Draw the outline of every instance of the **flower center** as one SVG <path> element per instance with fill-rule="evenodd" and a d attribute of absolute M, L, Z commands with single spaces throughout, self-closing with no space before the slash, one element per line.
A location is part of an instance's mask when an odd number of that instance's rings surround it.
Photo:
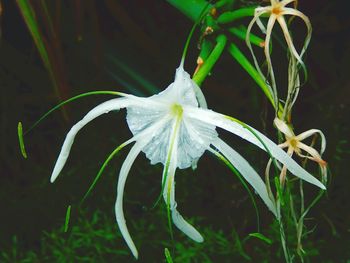
<path fill-rule="evenodd" d="M 278 16 L 282 11 L 281 7 L 279 6 L 281 5 L 276 5 L 278 6 L 273 7 L 271 12 L 273 13 L 271 14 L 274 14 Z"/>
<path fill-rule="evenodd" d="M 295 149 L 297 148 L 297 144 L 298 142 L 295 138 L 291 138 L 290 141 L 289 140 L 291 146 Z"/>
<path fill-rule="evenodd" d="M 174 103 L 171 107 L 171 112 L 175 117 L 182 118 L 183 113 L 183 109 L 181 105 L 176 103 Z"/>

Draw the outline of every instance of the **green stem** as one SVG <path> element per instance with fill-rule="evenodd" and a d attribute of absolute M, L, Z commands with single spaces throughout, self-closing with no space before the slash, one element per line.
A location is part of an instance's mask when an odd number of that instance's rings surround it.
<path fill-rule="evenodd" d="M 281 241 L 283 251 L 286 263 L 291 263 L 292 261 L 288 250 L 287 245 L 285 234 L 284 226 L 282 220 L 281 206 L 279 200 L 277 200 L 277 207 L 278 213 L 280 216 L 278 219 L 278 221 L 280 229 L 279 229 Z"/>
<path fill-rule="evenodd" d="M 217 22 L 220 24 L 224 24 L 233 22 L 241 18 L 247 17 L 254 16 L 255 8 L 257 7 L 253 6 L 255 7 L 242 8 L 233 11 L 229 11 L 222 14 L 218 17 Z"/>
<path fill-rule="evenodd" d="M 216 45 L 211 53 L 200 69 L 198 71 L 193 77 L 193 80 L 199 87 L 208 75 L 217 61 L 220 57 L 226 45 L 227 39 L 225 35 L 219 35 L 216 40 L 217 41 Z"/>
<path fill-rule="evenodd" d="M 235 44 L 231 43 L 228 48 L 229 52 L 232 56 L 247 72 L 260 87 L 274 108 L 276 108 L 272 94 L 269 92 L 269 88 L 258 72 L 255 68 L 249 61 L 246 57 Z"/>
<path fill-rule="evenodd" d="M 246 40 L 247 29 L 245 26 L 241 25 L 237 27 L 235 27 L 229 28 L 228 31 L 240 39 L 244 41 Z M 261 48 L 263 47 L 262 44 L 264 43 L 264 39 L 261 38 L 251 33 L 249 35 L 250 42 L 255 45 Z"/>

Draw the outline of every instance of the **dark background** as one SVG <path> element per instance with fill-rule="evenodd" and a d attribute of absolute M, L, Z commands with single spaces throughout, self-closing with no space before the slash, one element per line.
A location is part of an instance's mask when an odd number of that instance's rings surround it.
<path fill-rule="evenodd" d="M 2 1 L 0 60 L 1 118 L 0 230 L 0 251 L 10 251 L 14 244 L 14 236 L 19 251 L 40 250 L 42 233 L 60 227 L 64 220 L 67 204 L 77 204 L 90 184 L 104 159 L 117 146 L 131 136 L 125 123 L 125 112 L 113 113 L 99 118 L 82 130 L 73 146 L 70 158 L 62 174 L 55 184 L 49 184 L 49 177 L 65 135 L 69 128 L 93 106 L 105 100 L 106 96 L 91 97 L 77 101 L 54 113 L 24 137 L 29 159 L 21 157 L 17 139 L 17 122 L 22 121 L 25 129 L 59 101 L 52 80 L 44 67 L 15 1 Z M 68 98 L 79 93 L 94 90 L 116 90 L 141 95 L 150 95 L 163 89 L 172 82 L 175 70 L 179 63 L 185 41 L 193 23 L 166 1 L 95 1 L 89 0 L 77 6 L 75 1 L 62 1 L 60 5 L 49 3 L 49 11 L 60 35 L 50 43 L 61 43 L 52 47 L 55 52 L 58 85 L 61 98 Z M 293 113 L 293 120 L 297 133 L 312 128 L 320 128 L 328 138 L 325 156 L 331 171 L 327 194 L 312 210 L 310 228 L 317 227 L 308 238 L 321 256 L 315 256 L 310 262 L 345 262 L 350 259 L 350 190 L 349 164 L 350 158 L 349 142 L 350 126 L 349 72 L 350 66 L 350 21 L 345 1 L 300 1 L 299 9 L 311 18 L 313 33 L 306 60 L 310 78 L 301 91 Z M 199 163 L 199 170 L 179 172 L 177 187 L 179 206 L 188 218 L 196 216 L 201 217 L 200 226 L 210 225 L 225 232 L 234 227 L 243 236 L 254 230 L 255 215 L 246 193 L 236 178 L 210 155 L 206 154 Z M 225 51 L 209 78 L 203 83 L 203 90 L 211 109 L 234 116 L 274 136 L 271 126 L 273 113 L 258 87 Z M 162 166 L 151 167 L 144 156 L 139 158 L 128 180 L 126 214 L 130 221 L 142 218 L 149 224 L 166 221 L 165 217 L 153 216 L 147 207 L 151 207 L 159 192 Z M 88 216 L 98 208 L 114 221 L 114 206 L 116 175 L 127 150 L 116 158 L 85 204 Z M 260 170 L 265 166 L 268 156 L 235 138 L 229 142 Z M 186 59 L 186 70 L 193 73 L 198 52 L 196 41 L 199 36 L 195 34 Z M 273 220 L 258 200 L 262 213 L 261 225 L 267 227 Z M 147 243 L 143 243 L 139 253 L 151 254 Z M 250 59 L 249 52 L 242 41 L 238 41 L 239 45 Z M 166 226 L 156 231 L 163 231 L 166 240 Z M 280 58 L 280 63 L 282 69 L 284 61 Z M 306 186 L 314 194 L 314 188 Z M 42 27 L 46 22 L 39 19 Z"/>

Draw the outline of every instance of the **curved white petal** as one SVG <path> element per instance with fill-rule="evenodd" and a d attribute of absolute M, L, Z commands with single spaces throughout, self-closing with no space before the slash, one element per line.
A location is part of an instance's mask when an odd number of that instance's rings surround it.
<path fill-rule="evenodd" d="M 189 123 L 191 119 L 198 120 L 202 122 L 210 124 L 221 128 L 227 130 L 252 143 L 263 149 L 264 147 L 258 139 L 247 129 L 242 126 L 239 122 L 229 120 L 226 115 L 220 114 L 215 112 L 211 110 L 207 110 L 193 107 L 184 107 L 184 113 L 188 118 Z"/>
<path fill-rule="evenodd" d="M 321 147 L 320 154 L 322 155 L 324 153 L 326 146 L 326 139 L 324 134 L 321 130 L 317 129 L 311 129 L 309 130 L 304 132 L 296 136 L 296 139 L 300 141 L 302 141 L 307 138 L 317 133 L 320 135 L 321 139 Z"/>
<path fill-rule="evenodd" d="M 137 141 L 130 151 L 121 168 L 120 173 L 118 180 L 117 193 L 117 197 L 115 206 L 115 210 L 117 222 L 121 232 L 128 246 L 132 252 L 137 259 L 137 251 L 128 231 L 125 220 L 123 210 L 123 198 L 125 183 L 129 172 L 131 167 L 137 156 L 149 142 L 152 138 L 152 134 L 166 123 L 168 120 L 167 116 L 156 122 L 153 126 L 148 128 L 142 132 L 134 136 L 134 137 L 127 141 L 128 143 L 132 141 Z"/>
<path fill-rule="evenodd" d="M 88 112 L 85 117 L 73 126 L 66 136 L 65 140 L 62 147 L 54 168 L 51 177 L 50 182 L 54 182 L 63 168 L 66 162 L 70 152 L 71 147 L 78 132 L 88 123 L 94 119 L 101 115 L 109 112 L 113 110 L 118 110 L 126 107 L 135 102 L 131 99 L 127 98 L 118 98 L 116 99 L 112 99 L 105 102 L 97 106 Z"/>
<path fill-rule="evenodd" d="M 293 132 L 289 126 L 283 121 L 278 118 L 275 118 L 274 121 L 274 123 L 278 130 L 282 132 L 283 134 L 289 138 L 293 137 L 295 136 Z"/>
<path fill-rule="evenodd" d="M 266 186 L 262 179 L 246 160 L 231 147 L 224 142 L 224 141 L 218 138 L 211 144 L 225 156 L 231 163 L 241 174 L 245 179 L 254 189 L 258 195 L 259 195 L 266 205 L 275 216 L 277 216 L 277 213 L 275 205 L 269 197 Z"/>
<path fill-rule="evenodd" d="M 285 152 L 281 149 L 272 141 L 263 134 L 251 127 L 231 117 L 214 112 L 209 110 L 205 110 L 198 108 L 190 107 L 186 107 L 185 110 L 188 116 L 194 119 L 198 119 L 226 130 L 237 135 L 246 140 L 254 144 L 262 149 L 266 151 L 268 150 L 271 155 L 287 167 L 287 168 L 291 173 L 300 178 L 323 189 L 326 187 L 318 180 L 310 174 L 298 164 Z M 255 135 L 252 133 L 253 131 Z"/>
<path fill-rule="evenodd" d="M 206 109 L 208 108 L 206 100 L 204 95 L 201 89 L 202 88 L 199 88 L 197 84 L 194 83 L 194 85 L 192 87 L 195 93 L 197 101 L 198 101 L 200 107 Z"/>
<path fill-rule="evenodd" d="M 115 205 L 116 220 L 123 237 L 135 258 L 138 258 L 138 253 L 134 243 L 131 237 L 127 228 L 123 210 L 123 197 L 126 180 L 132 165 L 144 146 L 146 145 L 148 139 L 143 139 L 145 140 L 140 140 L 132 147 L 121 168 L 118 180 L 117 191 L 117 197 Z"/>

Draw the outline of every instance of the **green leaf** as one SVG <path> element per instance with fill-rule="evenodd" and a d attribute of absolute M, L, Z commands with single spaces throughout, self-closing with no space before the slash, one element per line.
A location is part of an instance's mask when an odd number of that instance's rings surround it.
<path fill-rule="evenodd" d="M 169 251 L 167 247 L 166 249 L 165 247 L 164 252 L 166 260 L 167 263 L 173 263 L 173 261 Z"/>
<path fill-rule="evenodd" d="M 208 4 L 210 1 L 209 2 L 205 0 L 190 0 L 192 1 L 186 0 L 168 0 L 166 1 L 172 5 L 189 18 L 194 21 L 196 21 L 201 15 L 204 9 L 205 10 L 210 10 L 211 7 L 212 9 L 212 5 Z"/>
<path fill-rule="evenodd" d="M 18 136 L 20 148 L 22 155 L 25 158 L 27 158 L 27 154 L 25 148 L 23 137 L 23 131 L 22 124 L 20 121 L 18 124 L 18 130 L 17 128 L 18 134 Z"/>
<path fill-rule="evenodd" d="M 250 232 L 249 237 L 254 237 L 259 239 L 265 242 L 270 245 L 273 243 L 271 239 L 267 238 L 267 237 L 260 233 L 251 233 Z"/>
<path fill-rule="evenodd" d="M 285 203 L 284 200 L 283 191 L 281 186 L 280 181 L 278 177 L 275 177 L 274 180 L 278 195 L 279 199 L 280 202 L 283 207 Z"/>
<path fill-rule="evenodd" d="M 41 59 L 45 67 L 46 68 L 53 83 L 56 95 L 60 100 L 61 96 L 59 88 L 58 78 L 54 71 L 54 67 L 50 60 L 49 51 L 49 47 L 40 29 L 36 15 L 35 11 L 29 0 L 16 0 L 17 4 L 25 22 L 32 37 Z M 45 6 L 42 7 L 45 9 Z"/>
<path fill-rule="evenodd" d="M 50 69 L 50 64 L 47 50 L 46 50 L 45 46 L 36 18 L 34 10 L 28 0 L 16 0 L 17 4 L 19 8 L 27 26 L 31 34 L 37 48 L 45 66 L 49 69 Z"/>

